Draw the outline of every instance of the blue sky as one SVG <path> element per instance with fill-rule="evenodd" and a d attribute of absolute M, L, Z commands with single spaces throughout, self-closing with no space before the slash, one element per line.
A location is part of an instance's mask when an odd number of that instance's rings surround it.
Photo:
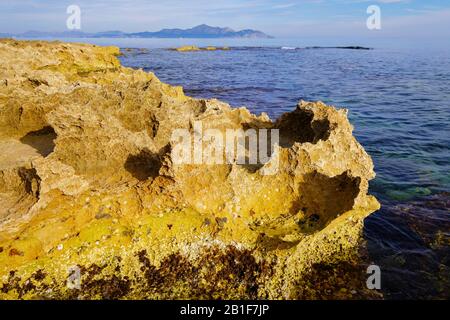
<path fill-rule="evenodd" d="M 382 17 L 382 30 L 377 32 L 383 36 L 400 37 L 427 38 L 431 37 L 450 40 L 450 0 L 337 0 L 283 0 L 279 1 L 269 0 L 200 0 L 194 1 L 180 0 L 71 0 L 0 0 L 0 32 L 22 32 L 30 30 L 49 31 L 65 31 L 67 16 L 66 9 L 69 4 L 77 4 L 81 7 L 82 31 L 89 32 L 111 30 L 134 31 L 156 30 L 175 27 L 185 28 L 204 23 L 216 26 L 226 26 L 236 29 L 249 28 L 258 29 L 277 37 L 304 37 L 363 36 L 369 33 L 366 27 L 367 7 L 373 4 L 380 6 Z"/>

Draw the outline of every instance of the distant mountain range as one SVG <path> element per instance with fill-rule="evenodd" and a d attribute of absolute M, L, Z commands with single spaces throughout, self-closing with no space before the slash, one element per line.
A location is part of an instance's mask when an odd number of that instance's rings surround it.
<path fill-rule="evenodd" d="M 30 31 L 19 34 L 0 34 L 0 37 L 36 38 L 50 37 L 59 38 L 272 38 L 272 37 L 260 31 L 249 29 L 247 29 L 236 31 L 230 28 L 213 27 L 203 24 L 192 28 L 186 29 L 164 29 L 154 32 L 147 31 L 143 32 L 127 33 L 120 31 L 109 31 L 93 33 L 87 33 L 79 31 L 51 32 Z"/>

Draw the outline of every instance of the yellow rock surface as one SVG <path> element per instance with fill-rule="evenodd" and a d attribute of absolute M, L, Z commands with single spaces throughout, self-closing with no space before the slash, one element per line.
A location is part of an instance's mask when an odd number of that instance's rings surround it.
<path fill-rule="evenodd" d="M 179 52 L 183 52 L 200 51 L 209 51 L 226 50 L 230 50 L 230 48 L 228 47 L 220 47 L 210 46 L 199 48 L 201 47 L 193 46 L 183 46 L 181 47 L 173 49 Z"/>
<path fill-rule="evenodd" d="M 67 298 L 93 299 L 190 298 L 264 298 L 277 299 L 377 297 L 375 293 L 365 288 L 365 253 L 362 235 L 364 218 L 380 207 L 376 199 L 368 194 L 368 181 L 375 176 L 371 159 L 353 136 L 346 109 L 338 110 L 320 103 L 300 102 L 294 111 L 285 114 L 273 123 L 266 115 L 256 116 L 244 108 L 235 109 L 217 100 L 199 100 L 185 96 L 181 87 L 173 87 L 163 83 L 153 74 L 122 67 L 117 58 L 119 48 L 57 42 L 0 40 L 0 238 L 0 299 Z M 194 121 L 202 121 L 206 127 L 220 129 L 275 128 L 280 130 L 280 145 L 276 150 L 279 168 L 275 175 L 262 175 L 268 164 L 256 169 L 236 164 L 212 165 L 175 165 L 172 161 L 170 136 L 174 128 L 192 129 Z M 74 288 L 68 285 L 75 269 L 80 272 L 80 285 Z"/>

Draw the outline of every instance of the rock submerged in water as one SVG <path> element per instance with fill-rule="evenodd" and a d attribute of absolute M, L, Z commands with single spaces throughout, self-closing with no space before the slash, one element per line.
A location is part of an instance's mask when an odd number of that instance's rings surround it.
<path fill-rule="evenodd" d="M 346 112 L 320 103 L 300 102 L 296 109 L 273 122 L 266 115 L 256 116 L 244 108 L 233 108 L 217 100 L 194 99 L 184 95 L 182 88 L 164 84 L 152 73 L 122 67 L 117 58 L 119 48 L 56 42 L 1 40 L 0 45 L 0 231 L 0 299 L 48 298 L 53 299 L 138 299 L 225 298 L 258 299 L 379 298 L 378 293 L 366 288 L 366 253 L 362 234 L 364 218 L 380 207 L 377 200 L 368 194 L 368 181 L 375 176 L 371 159 L 353 136 Z M 265 166 L 254 168 L 239 164 L 197 165 L 174 164 L 171 157 L 171 133 L 175 127 L 191 130 L 194 121 L 202 121 L 209 128 L 226 129 L 275 128 L 280 130 L 280 144 L 275 151 L 279 165 L 277 174 L 262 175 Z"/>

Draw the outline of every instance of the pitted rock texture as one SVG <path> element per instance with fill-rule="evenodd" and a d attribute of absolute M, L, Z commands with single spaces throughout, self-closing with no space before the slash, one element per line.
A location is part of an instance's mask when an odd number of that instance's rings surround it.
<path fill-rule="evenodd" d="M 152 73 L 122 67 L 116 57 L 120 54 L 118 48 L 56 42 L 5 40 L 0 41 L 0 241 L 0 298 L 98 299 L 257 298 L 281 299 L 378 298 L 378 293 L 366 289 L 365 252 L 362 236 L 364 218 L 380 207 L 376 199 L 368 194 L 368 181 L 375 176 L 371 159 L 353 136 L 346 109 L 339 110 L 321 103 L 300 102 L 295 110 L 272 122 L 265 114 L 256 117 L 244 108 L 234 108 L 217 100 L 194 99 L 184 95 L 182 88 L 164 84 Z M 275 148 L 273 156 L 278 162 L 278 171 L 272 175 L 261 174 L 273 164 L 254 167 L 236 164 L 189 165 L 173 163 L 171 133 L 176 128 L 186 128 L 192 132 L 195 121 L 201 121 L 204 128 L 226 129 L 271 128 L 280 130 L 280 145 Z M 77 269 L 80 276 L 79 286 L 68 285 Z"/>

